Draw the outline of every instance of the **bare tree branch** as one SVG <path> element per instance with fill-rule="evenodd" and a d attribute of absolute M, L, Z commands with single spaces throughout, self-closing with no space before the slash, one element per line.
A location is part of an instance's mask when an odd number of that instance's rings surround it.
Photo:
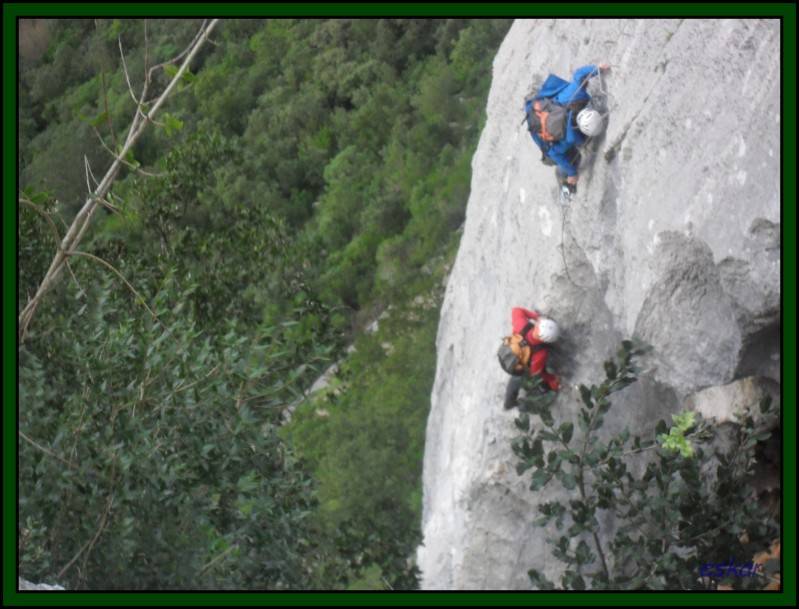
<path fill-rule="evenodd" d="M 24 341 L 27 334 L 27 330 L 44 295 L 51 289 L 58 279 L 67 259 L 67 252 L 72 252 L 77 248 L 90 223 L 100 201 L 105 198 L 123 163 L 119 160 L 125 157 L 142 134 L 148 123 L 140 118 L 141 104 L 137 102 L 137 111 L 131 123 L 125 143 L 95 191 L 89 195 L 83 206 L 74 219 L 36 292 L 18 316 L 20 342 Z M 214 19 L 199 31 L 192 43 L 178 58 L 185 57 L 178 71 L 146 115 L 151 120 L 172 92 L 177 84 L 182 78 L 188 67 L 219 20 Z M 149 80 L 145 83 L 141 99 L 144 99 Z"/>
<path fill-rule="evenodd" d="M 137 99 L 132 87 L 128 71 L 124 53 L 121 40 L 121 37 L 118 37 L 118 41 L 123 70 L 128 86 L 129 92 L 135 104 L 139 107 L 140 103 L 138 99 Z"/>

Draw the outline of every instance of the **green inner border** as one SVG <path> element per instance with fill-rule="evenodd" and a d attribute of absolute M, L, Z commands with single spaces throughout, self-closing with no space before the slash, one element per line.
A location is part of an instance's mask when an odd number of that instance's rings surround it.
<path fill-rule="evenodd" d="M 783 441 L 783 574 L 796 572 L 796 465 L 795 374 L 789 372 L 795 366 L 796 188 L 796 81 L 796 6 L 792 3 L 707 3 L 595 4 L 578 3 L 551 5 L 497 3 L 473 4 L 419 3 L 347 4 L 154 4 L 33 4 L 13 3 L 3 4 L 3 126 L 4 130 L 3 283 L 3 532 L 3 601 L 8 606 L 50 605 L 69 606 L 166 604 L 170 605 L 448 605 L 457 606 L 554 604 L 613 606 L 690 604 L 735 606 L 740 605 L 780 606 L 797 604 L 795 580 L 785 578 L 783 592 L 697 593 L 587 592 L 583 593 L 543 592 L 427 592 L 388 593 L 368 592 L 299 592 L 239 593 L 207 592 L 145 593 L 71 592 L 58 594 L 16 591 L 16 407 L 16 349 L 12 341 L 16 334 L 16 114 L 17 42 L 16 21 L 17 17 L 146 16 L 292 16 L 315 17 L 339 16 L 546 17 L 782 17 L 782 194 L 783 259 L 782 306 L 789 314 L 783 321 L 783 430 L 787 430 L 788 442 Z"/>

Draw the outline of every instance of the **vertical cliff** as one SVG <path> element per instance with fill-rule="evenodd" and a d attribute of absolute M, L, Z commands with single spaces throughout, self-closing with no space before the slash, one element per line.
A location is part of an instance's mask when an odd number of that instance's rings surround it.
<path fill-rule="evenodd" d="M 602 364 L 622 339 L 636 334 L 653 346 L 646 376 L 618 396 L 606 426 L 610 432 L 628 425 L 634 433 L 648 429 L 708 388 L 721 387 L 745 377 L 780 379 L 780 191 L 780 26 L 777 20 L 524 20 L 515 22 L 495 58 L 485 126 L 473 162 L 472 186 L 462 240 L 443 303 L 437 341 L 438 361 L 427 433 L 424 467 L 424 542 L 417 555 L 425 589 L 529 589 L 527 570 L 533 567 L 553 577 L 561 567 L 550 557 L 543 532 L 531 526 L 538 502 L 552 500 L 552 490 L 531 494 L 526 478 L 517 476 L 510 447 L 515 413 L 502 411 L 502 398 L 507 378 L 495 360 L 499 339 L 508 332 L 512 305 L 541 309 L 560 321 L 564 334 L 551 364 L 567 383 L 560 407 L 569 410 L 574 385 L 599 378 Z M 567 78 L 582 64 L 608 62 L 613 68 L 604 80 L 610 112 L 606 133 L 592 144 L 594 153 L 582 169 L 578 195 L 568 208 L 565 222 L 556 198 L 553 169 L 540 164 L 540 154 L 522 124 L 522 101 L 532 82 L 551 71 Z"/>

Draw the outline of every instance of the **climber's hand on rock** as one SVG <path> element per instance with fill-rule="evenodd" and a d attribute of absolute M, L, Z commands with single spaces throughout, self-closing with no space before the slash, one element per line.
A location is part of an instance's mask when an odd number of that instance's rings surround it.
<path fill-rule="evenodd" d="M 574 176 L 568 176 L 566 179 L 566 183 L 570 185 L 576 185 L 578 181 L 578 176 L 576 175 Z"/>
<path fill-rule="evenodd" d="M 600 63 L 598 67 L 599 67 L 600 72 L 605 72 L 610 70 L 610 65 L 606 63 Z"/>

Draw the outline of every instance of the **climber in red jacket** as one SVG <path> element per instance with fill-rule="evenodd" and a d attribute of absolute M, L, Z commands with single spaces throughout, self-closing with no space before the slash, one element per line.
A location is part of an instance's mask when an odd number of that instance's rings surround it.
<path fill-rule="evenodd" d="M 559 333 L 558 325 L 552 320 L 542 316 L 538 312 L 515 306 L 512 310 L 512 333 L 517 334 L 522 334 L 527 326 L 529 328 L 523 337 L 532 348 L 532 353 L 529 364 L 529 375 L 539 375 L 544 383 L 553 391 L 558 391 L 560 387 L 560 381 L 557 376 L 546 371 L 545 367 L 548 356 L 548 348 L 540 346 L 553 343 L 557 340 Z M 504 405 L 507 410 L 517 405 L 517 399 L 522 383 L 522 376 L 512 376 L 507 386 Z"/>
<path fill-rule="evenodd" d="M 515 306 L 512 310 L 512 333 L 521 333 L 527 323 L 532 320 L 535 325 L 527 333 L 525 338 L 531 346 L 555 343 L 559 334 L 558 326 L 553 320 L 540 316 L 538 312 Z M 551 390 L 557 391 L 560 385 L 559 378 L 555 375 L 548 373 L 544 368 L 548 357 L 548 348 L 534 349 L 530 362 L 529 370 L 531 375 L 539 375 Z"/>

